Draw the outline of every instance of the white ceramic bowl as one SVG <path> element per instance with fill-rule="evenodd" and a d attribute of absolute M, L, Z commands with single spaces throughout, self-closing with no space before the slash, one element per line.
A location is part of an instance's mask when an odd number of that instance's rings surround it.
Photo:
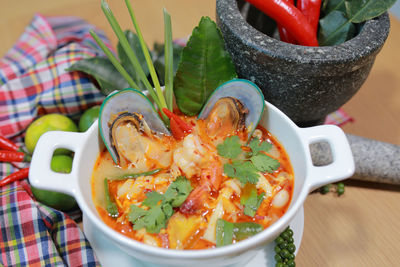
<path fill-rule="evenodd" d="M 85 133 L 79 133 L 55 131 L 44 134 L 39 140 L 35 149 L 31 164 L 29 176 L 30 182 L 34 187 L 61 192 L 74 196 L 84 214 L 113 243 L 129 254 L 143 261 L 158 264 L 164 266 L 216 266 L 241 265 L 250 260 L 261 249 L 268 243 L 273 241 L 287 226 L 301 206 L 310 191 L 326 184 L 335 182 L 350 177 L 354 172 L 354 163 L 350 147 L 342 130 L 338 127 L 329 125 L 306 128 L 299 128 L 284 114 L 271 104 L 266 103 L 266 108 L 260 123 L 274 135 L 287 151 L 294 170 L 295 184 L 291 203 L 286 213 L 276 222 L 262 232 L 252 237 L 232 245 L 214 249 L 182 251 L 153 247 L 133 240 L 115 231 L 104 223 L 98 215 L 92 200 L 91 177 L 95 161 L 104 146 L 98 132 L 98 123 L 94 123 Z M 54 150 L 60 148 L 66 148 L 75 152 L 71 174 L 62 174 L 51 171 L 50 163 Z M 330 144 L 334 160 L 330 165 L 319 167 L 313 166 L 309 148 L 310 143 L 324 141 Z"/>

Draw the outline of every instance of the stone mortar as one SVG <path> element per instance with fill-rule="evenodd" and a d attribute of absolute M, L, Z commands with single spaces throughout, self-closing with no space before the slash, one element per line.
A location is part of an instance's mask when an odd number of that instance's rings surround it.
<path fill-rule="evenodd" d="M 231 55 L 236 67 L 239 77 L 248 79 L 256 83 L 262 90 L 266 99 L 286 114 L 299 126 L 309 126 L 321 123 L 328 114 L 335 111 L 350 99 L 357 92 L 368 76 L 377 54 L 382 47 L 389 33 L 390 21 L 387 13 L 364 23 L 358 35 L 352 39 L 341 44 L 333 46 L 308 47 L 282 42 L 263 33 L 251 26 L 243 17 L 238 7 L 237 0 L 216 0 L 216 19 L 224 38 L 227 49 Z"/>

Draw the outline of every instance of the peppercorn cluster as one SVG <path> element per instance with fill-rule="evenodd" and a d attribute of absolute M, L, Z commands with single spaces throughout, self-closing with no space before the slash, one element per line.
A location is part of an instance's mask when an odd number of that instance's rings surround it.
<path fill-rule="evenodd" d="M 290 228 L 289 225 L 275 240 L 275 247 L 274 249 L 276 254 L 275 255 L 276 267 L 294 267 L 295 265 L 295 252 L 296 248 L 294 243 L 293 232 Z"/>

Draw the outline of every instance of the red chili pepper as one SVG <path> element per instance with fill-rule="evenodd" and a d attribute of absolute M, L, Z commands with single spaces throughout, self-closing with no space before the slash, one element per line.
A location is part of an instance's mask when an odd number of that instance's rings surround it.
<path fill-rule="evenodd" d="M 174 117 L 171 117 L 170 120 L 170 126 L 172 134 L 173 135 L 175 139 L 180 140 L 184 138 L 185 137 L 185 133 L 181 128 Z"/>
<path fill-rule="evenodd" d="M 184 132 L 191 132 L 192 128 L 192 126 L 188 124 L 180 118 L 180 117 L 169 110 L 165 108 L 163 108 L 163 111 L 166 116 L 171 120 L 173 117 L 175 121 Z"/>
<path fill-rule="evenodd" d="M 19 148 L 20 147 L 8 139 L 2 136 L 0 136 L 0 149 L 10 150 L 14 151 L 18 151 Z"/>
<path fill-rule="evenodd" d="M 24 179 L 28 177 L 29 173 L 29 168 L 24 168 L 7 176 L 0 181 L 0 186 L 4 186 L 12 182 Z"/>
<path fill-rule="evenodd" d="M 24 152 L 14 151 L 4 150 L 0 150 L 0 162 L 29 162 L 31 159 L 30 155 L 25 154 Z"/>
<path fill-rule="evenodd" d="M 321 5 L 321 0 L 297 0 L 297 7 L 305 16 L 307 18 L 315 33 L 317 32 Z"/>
<path fill-rule="evenodd" d="M 286 28 L 285 29 L 282 25 L 278 24 L 278 29 L 280 37 L 280 40 L 287 43 L 295 44 L 296 42 L 295 38 L 290 34 L 289 33 Z M 294 0 L 285 0 L 288 2 L 292 4 L 294 4 Z"/>
<path fill-rule="evenodd" d="M 318 46 L 318 40 L 317 42 L 316 32 L 315 32 L 305 16 L 294 5 L 282 0 L 245 0 L 260 10 L 273 19 L 279 24 L 286 28 L 291 35 L 295 38 L 298 44 L 306 46 Z"/>

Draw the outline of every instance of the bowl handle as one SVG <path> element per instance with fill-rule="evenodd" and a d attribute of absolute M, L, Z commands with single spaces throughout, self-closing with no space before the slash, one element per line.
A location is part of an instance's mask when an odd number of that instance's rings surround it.
<path fill-rule="evenodd" d="M 321 126 L 317 126 L 308 128 L 301 128 L 300 131 L 302 139 L 305 143 L 307 154 L 307 162 L 309 173 L 308 186 L 310 191 L 311 191 L 324 185 L 342 180 L 352 176 L 355 170 L 355 165 L 351 149 L 345 134 L 339 127 L 332 125 L 325 125 Z M 330 164 L 323 166 L 313 166 L 309 145 L 318 142 L 327 142 L 330 146 L 333 160 Z"/>
<path fill-rule="evenodd" d="M 39 138 L 32 157 L 29 174 L 29 181 L 31 185 L 40 189 L 60 192 L 73 195 L 77 188 L 77 156 L 79 155 L 85 139 L 85 133 L 57 131 L 51 131 L 45 133 Z M 59 148 L 65 148 L 75 152 L 71 172 L 67 174 L 52 171 L 50 167 L 51 161 L 54 151 Z"/>

